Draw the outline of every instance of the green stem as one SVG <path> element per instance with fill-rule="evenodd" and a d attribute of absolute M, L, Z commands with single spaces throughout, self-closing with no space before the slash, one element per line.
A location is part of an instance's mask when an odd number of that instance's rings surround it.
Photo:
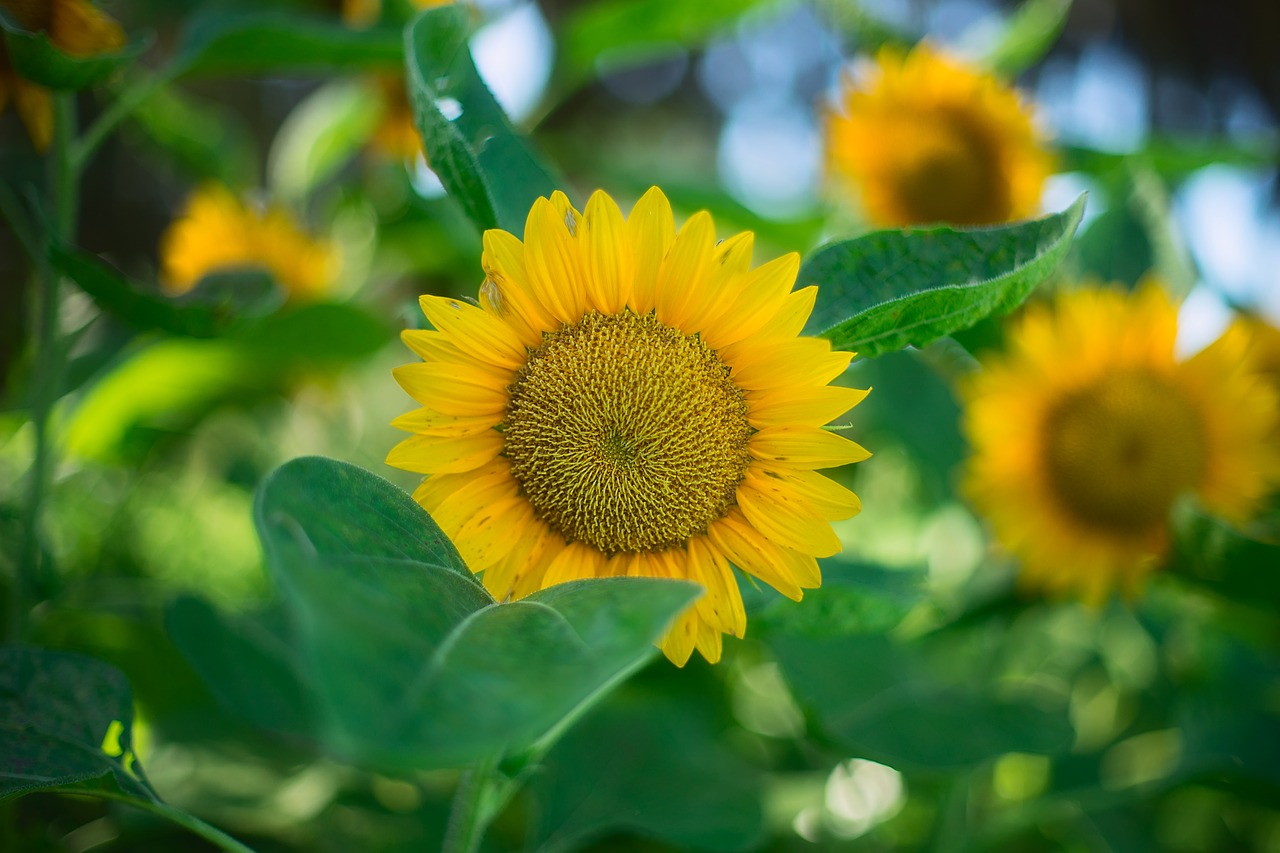
<path fill-rule="evenodd" d="M 519 788 L 520 780 L 507 777 L 498 771 L 496 761 L 488 761 L 480 763 L 463 774 L 454 798 L 441 853 L 475 853 L 485 832 L 492 821 L 511 799 Z"/>
<path fill-rule="evenodd" d="M 128 87 L 106 108 L 70 150 L 71 161 L 77 173 L 82 172 L 103 142 L 118 126 L 125 119 L 154 94 L 172 82 L 180 70 L 175 66 L 170 66 Z"/>
<path fill-rule="evenodd" d="M 61 384 L 62 354 L 58 339 L 58 327 L 60 278 L 41 251 L 35 261 L 39 271 L 38 310 L 32 389 L 32 419 L 35 446 L 23 523 L 22 548 L 12 594 L 11 638 L 20 642 L 25 638 L 27 622 L 41 568 L 42 552 L 40 531 L 48 483 L 54 464 L 54 455 L 49 426 L 50 417 Z M 55 131 L 50 159 L 53 209 L 49 244 L 64 244 L 73 238 L 76 216 L 78 175 L 71 162 L 70 149 L 76 130 L 74 95 L 60 93 L 54 99 Z"/>
<path fill-rule="evenodd" d="M 151 802 L 126 795 L 107 791 L 95 791 L 86 795 L 125 803 L 164 818 L 187 829 L 229 853 L 256 853 L 252 849 L 229 835 L 191 815 L 160 802 Z"/>

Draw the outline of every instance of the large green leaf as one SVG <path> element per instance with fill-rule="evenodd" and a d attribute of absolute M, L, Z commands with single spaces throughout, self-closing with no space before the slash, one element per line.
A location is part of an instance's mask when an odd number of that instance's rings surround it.
<path fill-rule="evenodd" d="M 188 30 L 184 44 L 173 63 L 178 74 L 191 76 L 242 75 L 297 72 L 329 75 L 338 70 L 395 70 L 403 58 L 399 30 L 384 28 L 358 30 L 342 26 L 336 22 L 270 12 L 229 14 L 215 10 L 193 22 Z"/>
<path fill-rule="evenodd" d="M 1074 732 L 1063 710 L 1047 710 L 1029 702 L 1000 697 L 992 691 L 948 684 L 929 677 L 913 652 L 878 634 L 814 637 L 791 634 L 772 636 L 768 639 L 797 698 L 814 712 L 824 731 L 841 745 L 894 766 L 947 769 L 971 766 L 1009 752 L 1055 754 L 1069 748 Z"/>
<path fill-rule="evenodd" d="M 0 646 L 0 798 L 22 793 L 101 779 L 112 789 L 135 798 L 153 801 L 157 798 L 143 776 L 132 747 L 133 706 L 129 685 L 123 674 L 110 665 L 88 657 L 33 648 Z"/>
<path fill-rule="evenodd" d="M 694 694 L 663 696 L 631 690 L 600 705 L 551 751 L 538 775 L 536 785 L 540 807 L 534 839 L 538 853 L 578 849 L 592 839 L 623 830 L 658 839 L 683 849 L 742 850 L 759 843 L 762 827 L 760 773 L 720 741 L 717 721 Z"/>
<path fill-rule="evenodd" d="M 18 74 L 31 82 L 54 89 L 71 90 L 84 88 L 103 82 L 118 70 L 130 63 L 147 47 L 151 40 L 149 35 L 136 38 L 118 51 L 83 57 L 70 55 L 55 47 L 46 34 L 24 30 L 11 15 L 0 8 L 0 28 L 9 59 Z"/>
<path fill-rule="evenodd" d="M 1066 210 L 1037 220 L 990 228 L 959 230 L 944 226 L 880 231 L 821 247 L 806 259 L 799 274 L 800 285 L 820 284 L 819 302 L 808 324 L 811 332 L 819 331 L 838 349 L 854 350 L 869 358 L 910 345 L 918 346 L 968 327 L 987 316 L 1007 312 L 1022 302 L 1032 289 L 1050 275 L 1066 253 L 1084 210 L 1083 196 Z"/>
<path fill-rule="evenodd" d="M 463 766 L 483 758 L 521 753 L 563 726 L 654 653 L 654 643 L 669 622 L 698 592 L 692 584 L 637 578 L 617 578 L 564 584 L 509 604 L 497 605 L 468 571 L 452 545 L 425 512 L 404 493 L 364 470 L 331 460 L 306 458 L 287 463 L 264 483 L 257 498 L 256 517 L 270 571 L 277 581 L 289 620 L 290 660 L 298 660 L 299 689 L 311 695 L 320 713 L 318 736 L 343 757 L 383 767 Z M 217 671 L 219 660 L 194 661 L 203 672 Z M 287 666 L 274 668 L 281 677 L 291 677 Z"/>
<path fill-rule="evenodd" d="M 466 9 L 452 4 L 422 12 L 404 31 L 408 90 L 430 165 L 445 187 L 480 231 L 498 227 L 519 235 L 535 198 L 549 195 L 563 184 L 512 127 L 476 70 L 467 45 L 469 18 Z"/>
<path fill-rule="evenodd" d="M 913 607 L 924 599 L 924 577 L 919 571 L 888 569 L 873 564 L 826 559 L 822 564 L 823 583 L 821 587 L 806 592 L 802 606 L 787 600 L 775 600 L 757 617 L 756 626 L 763 636 L 773 632 L 818 637 L 842 636 L 858 633 L 883 633 L 895 627 Z"/>

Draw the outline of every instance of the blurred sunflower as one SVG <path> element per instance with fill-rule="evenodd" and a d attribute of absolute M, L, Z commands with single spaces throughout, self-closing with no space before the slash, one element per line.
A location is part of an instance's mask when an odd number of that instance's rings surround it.
<path fill-rule="evenodd" d="M 116 21 L 85 0 L 0 0 L 0 7 L 20 26 L 30 31 L 46 33 L 51 43 L 62 52 L 74 57 L 86 57 L 117 51 L 125 45 L 124 33 Z M 47 88 L 24 80 L 13 69 L 2 41 L 0 41 L 0 114 L 12 96 L 16 111 L 25 125 L 35 148 L 42 153 L 47 150 L 52 140 L 53 128 L 52 96 Z"/>
<path fill-rule="evenodd" d="M 419 154 L 425 154 L 421 137 L 418 131 L 403 76 L 399 75 L 384 75 L 371 78 L 371 89 L 382 105 L 382 113 L 370 139 L 371 148 L 390 160 L 411 161 Z"/>
<path fill-rule="evenodd" d="M 1252 514 L 1280 472 L 1280 458 L 1269 438 L 1277 420 L 1277 399 L 1245 358 L 1246 337 L 1231 332 L 1187 361 L 1174 360 L 1177 308 L 1159 285 L 1148 283 L 1132 296 L 1106 289 L 1087 289 L 1061 296 L 1053 307 L 1033 306 L 1010 335 L 1011 353 L 991 363 L 966 389 L 966 430 L 974 451 L 967 470 L 966 491 L 1005 544 L 1022 559 L 1024 583 L 1052 592 L 1074 591 L 1090 602 L 1101 602 L 1115 587 L 1130 595 L 1166 550 L 1169 511 L 1182 493 L 1194 493 L 1208 511 L 1238 522 Z"/>
<path fill-rule="evenodd" d="M 396 369 L 398 383 L 424 407 L 398 418 L 393 425 L 415 434 L 390 451 L 388 464 L 429 475 L 415 493 L 497 599 L 519 598 L 542 588 L 580 578 L 627 576 L 682 578 L 700 583 L 707 592 L 663 638 L 663 651 L 677 665 L 684 665 L 695 646 L 712 663 L 721 656 L 722 632 L 743 636 L 746 616 L 730 562 L 794 599 L 821 582 L 816 557 L 833 555 L 842 548 L 829 521 L 851 517 L 861 509 L 857 495 L 814 471 L 867 458 L 861 446 L 821 427 L 862 400 L 867 392 L 827 385 L 847 367 L 852 354 L 832 351 L 825 340 L 797 337 L 813 307 L 816 287 L 791 292 L 799 266 L 795 253 L 750 270 L 753 235 L 747 231 L 717 244 L 711 215 L 697 212 L 677 233 L 669 202 L 653 187 L 625 218 L 606 193 L 594 193 L 581 216 L 561 192 L 533 204 L 522 241 L 501 229 L 485 232 L 480 306 L 424 295 L 420 305 L 436 331 L 405 331 L 403 339 L 425 362 Z"/>
<path fill-rule="evenodd" d="M 1036 211 L 1044 181 L 1051 170 L 1052 160 L 1019 95 L 992 76 L 941 55 L 925 43 L 905 55 L 889 47 L 881 50 L 865 87 L 845 78 L 841 109 L 828 112 L 826 134 L 829 169 L 860 197 L 867 216 L 878 226 L 901 226 L 941 222 L 962 225 L 994 224 L 1027 217 Z"/>
<path fill-rule="evenodd" d="M 161 285 L 166 292 L 176 295 L 189 291 L 207 274 L 246 269 L 265 269 L 292 299 L 313 298 L 328 289 L 336 275 L 336 251 L 328 242 L 313 239 L 301 230 L 294 218 L 285 210 L 274 206 L 263 209 L 247 205 L 224 185 L 209 183 L 199 188 L 188 197 L 183 210 L 161 237 Z"/>

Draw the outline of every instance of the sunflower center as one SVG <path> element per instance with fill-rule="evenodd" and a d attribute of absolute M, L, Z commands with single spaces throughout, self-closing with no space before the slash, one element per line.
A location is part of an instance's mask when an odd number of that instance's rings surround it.
<path fill-rule="evenodd" d="M 996 147 L 983 131 L 964 116 L 954 114 L 944 117 L 931 116 L 929 122 L 914 127 L 913 142 L 904 153 L 904 163 L 897 180 L 900 197 L 913 222 L 945 222 L 962 225 L 986 224 L 1006 219 L 1010 205 L 1009 188 L 1002 176 Z"/>
<path fill-rule="evenodd" d="M 1166 379 L 1146 372 L 1132 371 L 1113 374 L 1094 386 L 1066 397 L 1050 410 L 1045 426 L 1044 453 L 1051 489 L 1064 508 L 1086 524 L 1109 531 L 1124 533 L 1142 532 L 1164 521 L 1178 493 L 1196 485 L 1203 477 L 1206 453 L 1202 422 L 1190 402 Z"/>
<path fill-rule="evenodd" d="M 502 428 L 512 472 L 539 516 L 570 541 L 582 541 L 606 553 L 654 551 L 683 544 L 733 507 L 737 488 L 749 464 L 747 406 L 743 392 L 730 378 L 728 366 L 697 336 L 688 336 L 659 322 L 653 314 L 638 315 L 628 309 L 614 316 L 590 311 L 578 322 L 546 335 L 516 375 Z"/>

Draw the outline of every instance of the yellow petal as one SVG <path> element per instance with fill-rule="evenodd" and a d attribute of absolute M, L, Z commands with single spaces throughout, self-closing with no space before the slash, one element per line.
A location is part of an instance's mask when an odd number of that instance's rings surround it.
<path fill-rule="evenodd" d="M 522 496 L 512 496 L 505 500 L 486 506 L 465 522 L 453 538 L 468 567 L 475 573 L 485 571 L 504 557 L 513 549 L 518 537 L 512 533 L 516 529 L 515 522 L 519 520 L 518 509 L 529 505 Z"/>
<path fill-rule="evenodd" d="M 616 203 L 604 192 L 597 190 L 588 201 L 579 236 L 589 301 L 597 310 L 607 314 L 618 314 L 631 298 L 631 280 L 634 275 L 634 261 L 624 219 Z"/>
<path fill-rule="evenodd" d="M 406 470 L 424 474 L 443 474 L 470 471 L 491 461 L 498 456 L 503 447 L 504 441 L 502 434 L 492 429 L 478 434 L 458 437 L 444 436 L 414 435 L 396 445 L 387 456 L 387 464 Z"/>
<path fill-rule="evenodd" d="M 678 233 L 660 268 L 655 287 L 655 300 L 658 319 L 667 326 L 683 329 L 691 311 L 700 313 L 711 295 L 705 281 L 710 271 L 715 239 L 714 223 L 709 213 L 701 210 L 688 219 Z"/>
<path fill-rule="evenodd" d="M 755 390 L 768 388 L 825 385 L 845 371 L 852 357 L 850 352 L 832 352 L 827 341 L 814 338 L 793 338 L 787 341 L 763 345 L 728 362 L 732 367 L 732 374 L 735 384 L 744 389 Z"/>
<path fill-rule="evenodd" d="M 525 267 L 531 292 L 535 300 L 544 307 L 549 314 L 562 323 L 576 323 L 586 310 L 585 292 L 577 245 L 561 215 L 546 198 L 538 198 L 529 212 L 525 230 Z"/>
<path fill-rule="evenodd" d="M 861 509 L 860 500 L 856 494 L 833 480 L 817 472 L 790 468 L 771 468 L 767 466 L 761 466 L 764 472 L 771 476 L 778 478 L 803 498 L 820 514 L 828 520 L 837 520 L 849 518 L 859 513 Z"/>
<path fill-rule="evenodd" d="M 413 352 L 425 361 L 456 361 L 461 362 L 469 359 L 453 344 L 443 332 L 428 330 L 405 329 L 401 331 L 400 337 L 403 343 Z"/>
<path fill-rule="evenodd" d="M 506 231 L 492 229 L 483 233 L 483 249 L 481 263 L 487 277 L 480 290 L 480 300 L 495 316 L 511 324 L 524 344 L 535 347 L 541 343 L 541 334 L 558 326 L 544 306 L 540 306 L 533 297 L 525 265 L 525 248 L 519 239 Z"/>
<path fill-rule="evenodd" d="M 664 654 L 676 667 L 683 667 L 687 662 L 695 646 L 700 622 L 693 607 L 678 617 L 661 639 L 660 644 Z"/>
<path fill-rule="evenodd" d="M 838 386 L 801 386 L 797 388 L 782 388 L 748 393 L 749 410 L 748 421 L 754 428 L 761 429 L 769 427 L 795 425 L 820 426 L 830 422 L 855 406 L 865 398 L 869 390 L 847 388 Z"/>
<path fill-rule="evenodd" d="M 668 200 L 658 187 L 651 187 L 635 205 L 626 221 L 626 229 L 632 249 L 635 263 L 631 304 L 634 310 L 643 315 L 655 307 L 657 277 L 663 260 L 675 240 L 674 217 Z"/>
<path fill-rule="evenodd" d="M 445 534 L 453 537 L 465 522 L 486 506 L 506 499 L 517 493 L 517 485 L 511 474 L 509 462 L 501 456 L 479 470 L 456 474 L 435 475 L 428 478 L 415 490 L 413 497 L 435 520 Z"/>
<path fill-rule="evenodd" d="M 781 553 L 784 549 L 767 539 L 750 525 L 738 508 L 709 526 L 708 535 L 716 548 L 741 570 L 758 578 L 793 600 L 800 600 L 803 594 L 796 578 L 787 569 Z"/>
<path fill-rule="evenodd" d="M 703 337 L 713 349 L 719 350 L 760 330 L 782 307 L 795 281 L 800 261 L 798 253 L 788 253 L 753 270 L 744 277 L 742 292 L 717 320 L 703 329 Z"/>
<path fill-rule="evenodd" d="M 707 590 L 707 594 L 699 601 L 699 608 L 712 616 L 712 624 L 718 629 L 729 632 L 740 638 L 745 634 L 746 614 L 737 582 L 725 557 L 706 537 L 696 536 L 688 542 L 688 552 L 692 579 L 702 583 Z"/>
<path fill-rule="evenodd" d="M 838 466 L 862 461 L 870 457 L 870 453 L 856 443 L 836 433 L 814 427 L 771 427 L 761 430 L 750 438 L 748 446 L 752 457 L 771 464 L 779 464 L 799 469 L 812 469 Z"/>
<path fill-rule="evenodd" d="M 390 425 L 404 431 L 426 435 L 458 437 L 477 434 L 493 428 L 500 422 L 496 416 L 463 417 L 445 415 L 428 408 L 420 408 L 406 413 L 395 418 Z"/>
<path fill-rule="evenodd" d="M 449 298 L 425 295 L 418 300 L 423 313 L 436 329 L 445 334 L 457 348 L 475 359 L 513 370 L 523 365 L 527 359 L 526 349 L 510 326 L 480 308 Z"/>
<path fill-rule="evenodd" d="M 718 663 L 722 656 L 723 636 L 720 630 L 709 624 L 704 620 L 699 620 L 695 641 L 695 645 L 697 649 L 710 664 Z"/>
<path fill-rule="evenodd" d="M 505 383 L 497 379 L 489 372 L 475 366 L 439 363 L 422 363 L 401 366 L 393 369 L 393 376 L 405 391 L 418 402 L 443 414 L 462 416 L 498 415 L 505 411 L 508 396 Z"/>
<path fill-rule="evenodd" d="M 831 556 L 841 551 L 842 546 L 827 520 L 823 518 L 796 493 L 770 479 L 748 477 L 737 487 L 738 504 L 747 520 L 759 531 L 779 545 L 817 557 Z"/>
<path fill-rule="evenodd" d="M 689 308 L 685 328 L 686 332 L 700 331 L 723 313 L 725 306 L 731 304 L 741 292 L 743 278 L 749 270 L 753 252 L 754 236 L 752 232 L 741 232 L 717 244 L 713 252 L 705 298 Z"/>
<path fill-rule="evenodd" d="M 597 549 L 581 542 L 572 542 L 559 553 L 550 563 L 543 578 L 543 588 L 571 581 L 600 577 L 603 573 L 606 561 L 605 555 Z"/>

